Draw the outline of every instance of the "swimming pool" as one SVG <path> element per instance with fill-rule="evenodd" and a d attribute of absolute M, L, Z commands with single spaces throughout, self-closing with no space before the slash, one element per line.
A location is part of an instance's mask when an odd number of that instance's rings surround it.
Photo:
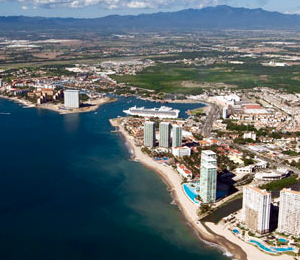
<path fill-rule="evenodd" d="M 278 241 L 283 243 L 287 243 L 289 241 L 283 238 L 279 238 Z"/>
<path fill-rule="evenodd" d="M 234 229 L 231 231 L 235 234 L 239 234 L 240 233 L 239 230 L 235 229 Z"/>
<path fill-rule="evenodd" d="M 191 184 L 183 184 L 183 187 L 186 194 L 194 203 L 199 204 L 199 201 L 196 200 L 196 197 L 200 194 L 197 191 L 197 185 L 195 185 L 195 183 L 193 188 Z"/>
<path fill-rule="evenodd" d="M 254 244 L 256 245 L 263 250 L 270 253 L 277 253 L 290 251 L 294 251 L 294 248 L 292 247 L 270 247 L 270 248 L 255 240 L 250 240 L 249 242 Z"/>
<path fill-rule="evenodd" d="M 196 200 L 196 197 L 200 194 L 199 190 L 199 186 L 200 182 L 196 182 L 192 183 L 187 183 L 183 184 L 183 188 L 186 194 L 194 203 L 199 204 L 199 201 Z M 217 191 L 216 198 L 217 200 L 222 198 L 226 196 L 226 191 Z"/>

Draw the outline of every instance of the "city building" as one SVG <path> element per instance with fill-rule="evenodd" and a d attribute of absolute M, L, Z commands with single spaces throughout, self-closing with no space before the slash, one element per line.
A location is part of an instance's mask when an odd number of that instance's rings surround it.
<path fill-rule="evenodd" d="M 183 146 L 185 147 L 172 147 L 172 154 L 177 157 L 190 156 L 191 154 L 191 149 L 189 147 Z"/>
<path fill-rule="evenodd" d="M 159 133 L 160 137 L 159 142 L 159 146 L 162 147 L 168 148 L 170 147 L 170 143 L 171 137 L 170 139 L 171 129 L 171 124 L 167 122 L 161 122 L 159 125 Z"/>
<path fill-rule="evenodd" d="M 243 186 L 243 199 L 242 218 L 243 222 L 247 225 L 249 229 L 253 230 L 261 234 L 267 233 L 269 232 L 270 220 L 271 198 L 271 193 L 267 192 L 266 190 L 262 190 L 256 187 L 251 185 Z"/>
<path fill-rule="evenodd" d="M 177 170 L 180 174 L 182 177 L 187 179 L 187 181 L 191 181 L 193 176 L 192 173 L 185 165 L 181 164 L 177 164 Z"/>
<path fill-rule="evenodd" d="M 65 90 L 64 93 L 64 106 L 67 108 L 79 108 L 80 105 L 79 90 Z"/>
<path fill-rule="evenodd" d="M 223 119 L 227 119 L 228 115 L 228 107 L 224 107 L 222 111 L 222 115 Z"/>
<path fill-rule="evenodd" d="M 172 147 L 181 147 L 182 145 L 182 127 L 177 125 L 174 125 L 173 128 L 172 145 Z"/>
<path fill-rule="evenodd" d="M 246 139 L 251 139 L 255 141 L 256 141 L 256 133 L 252 132 L 246 132 L 243 134 L 243 138 Z"/>
<path fill-rule="evenodd" d="M 280 195 L 279 213 L 278 222 L 278 231 L 282 233 L 292 234 L 293 235 L 300 236 L 300 192 L 285 188 L 285 189 L 281 190 Z"/>
<path fill-rule="evenodd" d="M 216 201 L 216 197 L 217 175 L 217 154 L 210 150 L 205 150 L 201 152 L 201 158 L 200 179 L 200 196 L 203 202 L 206 203 L 214 202 Z"/>
<path fill-rule="evenodd" d="M 0 87 L 3 87 L 3 80 L 4 79 L 0 78 Z"/>
<path fill-rule="evenodd" d="M 154 147 L 155 145 L 155 123 L 150 121 L 146 121 L 144 125 L 144 146 L 149 147 Z"/>

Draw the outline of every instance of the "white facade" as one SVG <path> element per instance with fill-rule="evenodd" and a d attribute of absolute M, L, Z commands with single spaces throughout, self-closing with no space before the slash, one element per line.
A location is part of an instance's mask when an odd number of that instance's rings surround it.
<path fill-rule="evenodd" d="M 278 231 L 282 233 L 286 233 L 294 235 L 300 236 L 300 192 L 298 191 L 294 191 L 290 189 L 283 189 L 280 193 L 279 218 L 278 216 Z"/>
<path fill-rule="evenodd" d="M 223 119 L 227 119 L 228 115 L 228 107 L 224 107 L 222 113 L 222 115 Z"/>
<path fill-rule="evenodd" d="M 159 125 L 159 146 L 162 147 L 168 148 L 170 147 L 171 135 L 171 124 L 167 122 L 161 122 Z"/>
<path fill-rule="evenodd" d="M 244 133 L 243 138 L 246 139 L 251 139 L 255 141 L 256 141 L 256 133 L 252 132 L 246 132 L 248 133 Z"/>
<path fill-rule="evenodd" d="M 64 93 L 64 106 L 67 108 L 79 108 L 80 104 L 79 94 L 79 90 L 65 90 Z"/>
<path fill-rule="evenodd" d="M 210 150 L 205 150 L 201 152 L 201 159 L 200 180 L 200 195 L 203 202 L 206 203 L 215 202 L 216 200 L 217 172 L 217 154 Z"/>
<path fill-rule="evenodd" d="M 180 174 L 181 176 L 185 178 L 189 181 L 192 179 L 192 172 L 188 169 L 187 169 L 185 165 L 181 164 L 177 164 L 177 170 Z"/>
<path fill-rule="evenodd" d="M 153 122 L 147 121 L 149 122 L 145 122 L 144 127 L 144 146 L 149 147 L 154 147 L 155 145 L 155 123 Z"/>
<path fill-rule="evenodd" d="M 189 147 L 183 146 L 185 147 L 172 147 L 172 154 L 177 157 L 190 156 L 191 154 L 191 149 Z"/>
<path fill-rule="evenodd" d="M 172 137 L 172 147 L 181 147 L 182 145 L 182 130 L 181 126 L 175 125 L 173 126 Z"/>
<path fill-rule="evenodd" d="M 270 220 L 271 198 L 271 194 L 265 190 L 260 189 L 251 185 L 243 186 L 243 202 L 242 215 L 242 219 L 247 226 L 251 229 L 259 233 L 263 234 L 269 232 Z"/>

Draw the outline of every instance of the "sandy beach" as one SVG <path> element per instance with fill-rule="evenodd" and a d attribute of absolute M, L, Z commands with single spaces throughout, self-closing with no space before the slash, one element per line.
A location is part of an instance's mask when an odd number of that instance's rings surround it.
<path fill-rule="evenodd" d="M 216 225 L 208 222 L 201 223 L 197 214 L 197 210 L 198 206 L 192 202 L 186 195 L 181 184 L 181 178 L 177 172 L 171 167 L 157 162 L 147 155 L 142 152 L 140 147 L 136 146 L 134 142 L 134 138 L 127 133 L 121 124 L 122 120 L 123 119 L 119 118 L 110 120 L 111 125 L 117 128 L 124 138 L 132 150 L 134 159 L 142 163 L 147 167 L 155 171 L 165 182 L 170 188 L 173 197 L 176 203 L 188 221 L 190 226 L 194 228 L 204 242 L 217 247 L 229 256 L 235 259 L 246 260 L 244 259 L 253 260 L 263 260 L 261 259 L 269 260 L 274 259 L 291 260 L 294 258 L 288 255 L 272 256 L 261 251 L 256 247 L 243 241 L 238 238 L 229 230 L 221 224 Z"/>
<path fill-rule="evenodd" d="M 117 99 L 108 97 L 101 98 L 93 100 L 89 100 L 85 102 L 81 102 L 83 106 L 77 109 L 60 109 L 63 108 L 63 104 L 54 104 L 50 102 L 39 105 L 34 104 L 28 100 L 22 99 L 15 97 L 11 97 L 0 95 L 0 99 L 1 98 L 7 99 L 21 104 L 26 108 L 30 108 L 32 107 L 36 108 L 47 109 L 52 111 L 57 112 L 60 114 L 69 114 L 78 113 L 89 112 L 97 110 L 100 106 L 105 104 L 110 103 L 117 101 Z"/>
<path fill-rule="evenodd" d="M 58 104 L 48 103 L 47 103 L 35 106 L 38 108 L 39 108 L 51 110 L 57 112 L 61 114 L 67 114 L 80 113 L 89 112 L 97 110 L 100 106 L 109 103 L 114 102 L 118 99 L 111 98 L 109 97 L 105 97 L 100 99 L 90 100 L 82 103 L 83 106 L 77 109 L 62 109 L 60 108 L 64 106 L 62 104 L 56 105 Z"/>

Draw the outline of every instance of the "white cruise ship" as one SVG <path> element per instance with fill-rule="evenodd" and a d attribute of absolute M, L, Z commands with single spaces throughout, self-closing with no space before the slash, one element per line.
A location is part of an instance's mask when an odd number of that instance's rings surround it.
<path fill-rule="evenodd" d="M 181 110 L 171 108 L 169 107 L 163 106 L 159 108 L 151 108 L 139 107 L 133 106 L 135 107 L 132 107 L 127 110 L 123 110 L 123 112 L 129 115 L 135 115 L 145 117 L 149 117 L 168 118 L 178 118 L 180 111 Z"/>

